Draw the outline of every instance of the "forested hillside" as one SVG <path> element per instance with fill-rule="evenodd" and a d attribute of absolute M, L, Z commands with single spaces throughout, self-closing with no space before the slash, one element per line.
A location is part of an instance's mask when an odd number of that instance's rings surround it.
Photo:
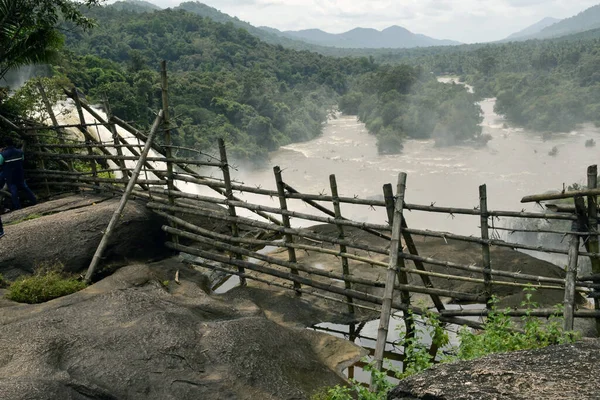
<path fill-rule="evenodd" d="M 160 60 L 167 60 L 169 69 L 171 102 L 180 127 L 176 141 L 191 146 L 206 147 L 214 145 L 217 137 L 223 137 L 235 146 L 235 152 L 239 157 L 259 159 L 267 152 L 292 141 L 308 140 L 320 134 L 329 109 L 335 105 L 338 96 L 347 90 L 347 77 L 377 68 L 366 59 L 336 59 L 309 52 L 299 52 L 265 44 L 245 31 L 182 11 L 166 10 L 142 14 L 97 7 L 89 15 L 98 21 L 97 27 L 88 33 L 68 33 L 66 44 L 70 54 L 58 69 L 93 99 L 100 99 L 104 94 L 110 99 L 114 112 L 123 118 L 142 123 L 152 120 L 151 111 L 160 108 L 160 102 L 157 67 Z"/>
<path fill-rule="evenodd" d="M 150 13 L 139 13 L 105 7 L 92 9 L 88 15 L 97 21 L 97 26 L 89 32 L 68 31 L 66 43 L 67 56 L 56 69 L 97 102 L 105 95 L 110 99 L 114 114 L 141 124 L 152 120 L 152 111 L 161 108 L 157 66 L 160 60 L 166 59 L 169 67 L 171 104 L 179 126 L 175 136 L 177 143 L 192 147 L 206 148 L 213 146 L 219 136 L 229 141 L 237 157 L 263 161 L 266 153 L 288 143 L 308 140 L 320 134 L 329 112 L 336 107 L 340 97 L 354 87 L 361 93 L 378 96 L 377 102 L 361 108 L 363 121 L 372 121 L 387 110 L 382 132 L 375 127 L 371 131 L 379 136 L 381 152 L 398 152 L 401 148 L 400 144 L 404 137 L 430 137 L 434 130 L 413 134 L 412 129 L 423 130 L 414 121 L 399 117 L 405 113 L 400 105 L 413 100 L 412 114 L 437 113 L 440 102 L 415 101 L 423 96 L 428 99 L 443 98 L 451 102 L 455 99 L 460 102 L 466 92 L 460 87 L 449 93 L 445 85 L 435 82 L 430 75 L 417 68 L 405 66 L 406 73 L 392 78 L 403 89 L 388 93 L 370 91 L 365 87 L 376 83 L 380 67 L 368 58 L 335 58 L 305 51 L 300 52 L 267 44 L 232 24 L 221 24 L 181 10 L 163 10 Z M 477 134 L 475 126 L 454 135 L 458 138 L 468 137 Z M 477 121 L 479 111 L 470 104 L 474 116 L 468 121 Z"/>
<path fill-rule="evenodd" d="M 568 131 L 574 129 L 577 124 L 584 122 L 600 122 L 600 40 L 592 38 L 600 32 L 590 31 L 572 37 L 568 40 L 536 41 L 498 45 L 488 45 L 483 47 L 416 57 L 411 62 L 423 65 L 437 73 L 450 73 L 459 75 L 474 87 L 479 95 L 485 97 L 497 97 L 496 111 L 506 116 L 511 123 L 540 131 Z"/>

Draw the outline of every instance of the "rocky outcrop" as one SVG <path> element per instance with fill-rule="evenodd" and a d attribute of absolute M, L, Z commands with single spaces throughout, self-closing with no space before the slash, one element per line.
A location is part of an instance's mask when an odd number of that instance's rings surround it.
<path fill-rule="evenodd" d="M 513 352 L 493 355 L 479 359 L 439 365 L 419 374 L 402 380 L 396 388 L 389 393 L 388 400 L 508 400 L 542 399 L 546 400 L 573 399 L 600 399 L 600 381 L 595 377 L 600 363 L 600 339 L 588 340 L 568 345 L 553 346 L 538 350 Z"/>
<path fill-rule="evenodd" d="M 219 296 L 209 296 L 205 291 L 206 277 L 170 258 L 155 264 L 129 266 L 80 292 L 39 305 L 20 305 L 4 300 L 0 302 L 0 392 L 6 400 L 95 399 L 161 400 L 176 399 L 307 399 L 318 388 L 343 382 L 338 372 L 344 361 L 356 360 L 362 354 L 361 350 L 349 342 L 322 333 L 282 325 L 266 318 L 265 313 L 253 302 L 232 292 Z M 179 269 L 180 285 L 172 281 Z"/>
<path fill-rule="evenodd" d="M 6 279 L 33 272 L 38 265 L 58 262 L 63 264 L 66 271 L 75 272 L 86 269 L 117 206 L 119 198 L 108 195 L 86 195 L 82 194 L 46 202 L 7 214 L 2 216 L 5 227 L 6 236 L 1 239 L 0 258 L 0 272 Z M 104 256 L 105 264 L 115 263 L 125 263 L 130 260 L 163 258 L 170 254 L 164 246 L 165 236 L 161 229 L 164 221 L 146 208 L 145 202 L 129 201 L 112 236 Z"/>

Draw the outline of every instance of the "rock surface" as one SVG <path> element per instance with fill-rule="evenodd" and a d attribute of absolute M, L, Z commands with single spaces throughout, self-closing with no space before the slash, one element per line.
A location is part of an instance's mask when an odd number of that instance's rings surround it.
<path fill-rule="evenodd" d="M 268 319 L 258 306 L 248 299 L 230 294 L 209 297 L 205 292 L 206 277 L 170 258 L 155 264 L 129 266 L 80 292 L 39 305 L 20 305 L 4 300 L 0 304 L 0 392 L 6 400 L 95 399 L 161 400 L 176 399 L 306 399 L 320 387 L 338 384 L 343 381 L 338 372 L 344 362 L 356 361 L 362 353 L 361 349 L 346 341 L 314 331 L 283 326 Z M 180 285 L 172 281 L 176 270 L 180 271 Z"/>
<path fill-rule="evenodd" d="M 600 340 L 587 340 L 570 345 L 553 346 L 538 350 L 524 351 L 493 355 L 476 360 L 439 365 L 424 372 L 402 380 L 396 388 L 389 393 L 388 400 L 510 400 L 533 399 L 555 400 L 564 399 L 600 399 L 600 381 L 595 377 L 600 363 Z"/>
<path fill-rule="evenodd" d="M 19 275 L 32 273 L 36 267 L 42 263 L 62 263 L 66 271 L 77 272 L 87 268 L 106 228 L 121 198 L 108 195 L 81 194 L 50 201 L 10 213 L 2 216 L 6 234 L 2 239 L 0 251 L 0 272 L 6 279 L 13 279 Z M 120 222 L 114 232 L 104 255 L 105 264 L 115 262 L 124 263 L 128 260 L 147 260 L 164 257 L 170 253 L 164 246 L 165 236 L 161 229 L 163 221 L 147 209 L 144 202 L 130 200 L 123 213 Z"/>

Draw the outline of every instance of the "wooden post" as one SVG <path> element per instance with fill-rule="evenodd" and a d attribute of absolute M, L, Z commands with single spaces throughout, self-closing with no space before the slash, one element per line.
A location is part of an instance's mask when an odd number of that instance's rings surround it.
<path fill-rule="evenodd" d="M 222 166 L 221 167 L 223 174 L 223 178 L 225 185 L 225 195 L 227 199 L 231 201 L 234 200 L 229 167 L 225 143 L 223 139 L 219 138 L 218 142 L 220 154 L 220 158 Z M 239 237 L 239 228 L 236 222 L 232 222 L 231 225 L 232 237 Z M 238 216 L 234 205 L 229 205 L 228 208 L 230 216 L 234 217 Z M 246 278 L 242 275 L 239 276 L 240 281 L 240 285 L 245 286 L 247 283 Z M 246 270 L 242 267 L 238 267 L 239 274 L 244 274 Z M 236 253 L 236 259 L 243 259 L 242 255 Z"/>
<path fill-rule="evenodd" d="M 280 167 L 276 165 L 273 169 L 275 177 L 279 200 L 281 210 L 287 210 L 287 203 L 285 195 L 285 184 L 283 181 Z M 290 263 L 297 263 L 296 253 L 294 248 L 288 247 L 288 257 Z M 289 228 L 291 227 L 289 215 L 282 215 L 282 220 L 284 228 Z M 286 233 L 284 236 L 285 242 L 289 243 L 293 243 L 293 235 Z M 301 289 L 301 284 L 295 281 L 294 282 L 294 289 Z M 292 274 L 299 275 L 298 269 L 291 269 Z M 301 296 L 301 291 L 297 290 L 296 293 L 297 296 Z"/>
<path fill-rule="evenodd" d="M 383 186 L 384 197 L 386 204 L 386 209 L 388 216 L 388 224 L 392 225 L 393 221 L 395 205 L 392 187 L 390 183 Z M 405 326 L 405 339 L 407 340 L 414 337 L 414 322 L 412 316 L 405 312 L 403 312 L 403 319 Z M 403 257 L 399 257 L 397 275 L 399 285 L 408 285 L 408 276 L 405 270 L 405 260 Z M 401 290 L 401 302 L 410 308 L 410 291 L 406 290 Z M 402 199 L 402 203 L 404 204 L 405 194 L 405 181 L 397 186 L 398 197 Z M 405 224 L 405 220 L 402 216 L 401 231 L 403 237 L 405 232 L 402 230 Z M 400 241 L 399 253 L 403 253 L 403 247 Z M 403 362 L 403 372 L 406 368 L 406 364 Z"/>
<path fill-rule="evenodd" d="M 110 122 L 112 117 L 112 113 L 109 102 L 106 96 L 104 96 L 104 103 L 106 114 L 107 119 L 109 125 L 109 129 L 112 134 L 113 142 L 116 147 L 116 151 L 118 156 L 124 156 L 120 143 L 119 136 L 118 132 L 114 123 Z M 117 160 L 118 165 L 121 170 L 122 177 L 125 181 L 130 175 L 128 170 L 127 172 L 126 164 L 124 160 Z"/>
<path fill-rule="evenodd" d="M 575 284 L 577 280 L 577 268 L 579 249 L 579 236 L 575 233 L 570 235 L 569 245 L 568 264 L 566 272 L 565 282 L 564 305 L 564 326 L 563 324 L 564 331 L 573 331 L 575 305 L 575 298 L 576 292 Z M 572 229 L 575 232 L 579 229 Z M 576 225 L 575 221 L 573 224 Z"/>
<path fill-rule="evenodd" d="M 404 200 L 402 191 L 405 187 L 406 177 L 406 173 L 400 173 L 398 179 L 398 196 L 395 202 L 394 213 L 392 227 L 392 238 L 390 243 L 389 256 L 389 262 L 387 271 L 386 284 L 382 301 L 382 305 L 375 352 L 375 368 L 381 372 L 383 364 L 383 360 L 387 338 L 393 297 L 394 285 L 399 264 L 399 253 L 401 250 L 401 231 Z M 374 389 L 374 382 L 371 380 L 371 388 Z"/>
<path fill-rule="evenodd" d="M 165 156 L 168 160 L 172 159 L 172 151 L 171 147 L 172 142 L 171 138 L 170 121 L 168 90 L 168 78 L 167 73 L 166 60 L 162 60 L 160 64 L 161 70 L 161 84 L 162 108 L 164 113 L 163 122 L 164 132 Z M 168 199 L 170 205 L 175 205 L 175 199 L 172 194 L 175 190 L 173 171 L 173 165 L 172 161 L 166 161 L 167 172 L 166 176 L 167 182 L 167 186 L 169 190 Z M 171 239 L 176 243 L 178 243 L 179 238 L 175 235 Z M 240 277 L 240 281 L 244 286 L 245 282 L 243 277 Z"/>
<path fill-rule="evenodd" d="M 167 159 L 172 159 L 172 150 L 170 146 L 172 145 L 170 126 L 169 99 L 168 101 L 168 82 L 166 65 L 166 61 L 164 59 L 161 63 L 161 79 L 162 105 L 164 114 L 163 123 L 165 131 L 164 141 L 165 143 L 165 155 Z M 167 173 L 168 189 L 173 191 L 175 190 L 173 178 L 173 163 L 167 160 Z M 169 201 L 171 205 L 174 205 L 174 199 L 172 195 L 169 195 Z"/>
<path fill-rule="evenodd" d="M 598 216 L 597 195 L 590 195 L 587 197 L 588 207 L 588 231 L 595 234 L 598 230 Z M 588 189 L 595 189 L 599 186 L 597 180 L 598 174 L 598 169 L 596 164 L 588 167 L 587 173 L 588 177 L 587 182 Z M 586 238 L 587 242 L 586 250 L 591 253 L 600 253 L 600 248 L 598 236 L 593 234 Z M 590 257 L 592 268 L 592 274 L 600 274 L 600 259 L 594 257 Z M 594 299 L 595 310 L 600 310 L 600 298 L 596 297 Z M 600 336 L 600 318 L 596 318 L 596 322 L 597 336 Z"/>
<path fill-rule="evenodd" d="M 333 199 L 333 206 L 336 219 L 342 219 L 342 217 L 336 178 L 333 173 L 330 177 L 330 183 L 331 191 Z M 341 264 L 344 277 L 350 276 L 349 263 L 347 258 L 341 255 Z M 353 300 L 351 297 L 347 297 L 348 306 L 348 310 L 350 314 L 354 314 L 355 310 L 353 304 Z M 339 234 L 338 238 L 344 240 L 344 228 L 340 225 L 336 225 Z M 345 245 L 339 245 L 340 253 L 347 253 L 347 249 Z M 352 289 L 352 285 L 350 281 L 344 280 L 345 285 L 346 289 Z"/>
<path fill-rule="evenodd" d="M 386 203 L 386 208 L 388 216 L 388 222 L 391 226 L 393 220 L 394 200 L 392 185 L 390 184 L 383 185 L 384 199 Z M 402 220 L 402 236 L 409 252 L 411 254 L 415 256 L 420 256 L 410 232 L 407 231 L 408 227 L 405 217 Z M 431 295 L 432 301 L 438 311 L 444 311 L 445 307 L 439 296 L 435 295 Z M 421 274 L 420 277 L 425 287 L 430 288 L 435 288 L 429 276 Z M 416 269 L 420 271 L 426 271 L 423 261 L 413 260 Z"/>
<path fill-rule="evenodd" d="M 491 273 L 490 245 L 486 243 L 482 243 L 482 253 L 484 273 L 483 274 L 486 300 L 486 307 L 491 308 L 492 287 L 491 282 L 492 278 Z M 489 240 L 488 212 L 487 203 L 487 189 L 485 184 L 479 187 L 480 208 L 481 218 L 480 216 L 481 226 L 481 238 L 484 240 Z"/>
<path fill-rule="evenodd" d="M 112 217 L 89 266 L 85 276 L 85 282 L 89 283 L 102 257 L 102 255 L 107 245 L 113 230 L 119 220 L 127 202 L 135 186 L 137 180 L 150 150 L 153 138 L 160 125 L 164 113 L 160 111 L 148 135 L 147 141 L 134 170 L 119 204 Z"/>
<path fill-rule="evenodd" d="M 72 97 L 75 103 L 78 113 L 81 125 L 79 130 L 84 134 L 85 140 L 87 144 L 91 145 L 93 141 L 85 125 L 86 124 L 79 96 L 76 89 L 73 89 L 72 93 Z M 93 177 L 97 177 L 97 173 L 96 160 L 94 159 L 90 159 L 90 165 Z M 95 155 L 90 145 L 87 149 L 89 155 Z"/>

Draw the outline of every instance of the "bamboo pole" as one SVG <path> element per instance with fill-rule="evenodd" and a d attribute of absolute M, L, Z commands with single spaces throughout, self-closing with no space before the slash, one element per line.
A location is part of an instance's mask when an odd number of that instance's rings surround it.
<path fill-rule="evenodd" d="M 103 183 L 107 183 L 121 185 L 126 185 L 130 181 L 126 178 L 105 178 L 91 177 L 83 175 L 79 176 L 58 175 L 48 174 L 39 174 L 35 176 L 42 179 L 51 178 L 63 179 L 69 181 L 82 182 Z M 153 185 L 166 185 L 166 180 L 154 180 L 139 179 L 135 182 L 138 184 Z"/>
<path fill-rule="evenodd" d="M 274 269 L 259 265 L 243 260 L 239 260 L 227 256 L 215 254 L 204 250 L 175 244 L 170 241 L 165 244 L 168 248 L 208 259 L 214 261 L 235 266 L 241 266 L 251 270 L 295 282 L 318 289 L 344 296 L 351 296 L 355 299 L 374 304 L 382 305 L 382 299 L 376 296 L 361 292 L 353 289 L 349 291 L 344 288 L 329 284 L 317 281 L 294 274 Z M 464 325 L 478 329 L 483 329 L 483 324 L 471 320 L 452 317 L 448 317 L 441 315 L 440 322 L 452 323 L 460 326 Z M 411 307 L 411 311 L 415 314 L 420 315 L 424 315 L 429 311 L 418 307 Z M 392 301 L 392 307 L 402 311 L 406 310 L 405 306 L 400 302 Z"/>
<path fill-rule="evenodd" d="M 122 160 L 135 161 L 139 158 L 135 156 L 119 156 L 111 154 L 105 155 L 64 154 L 37 152 L 30 152 L 31 155 L 44 156 L 48 158 L 60 158 L 88 160 L 96 159 L 103 160 Z M 174 163 L 183 163 L 192 165 L 196 165 L 216 167 L 220 167 L 220 163 L 212 162 L 205 162 L 196 160 L 182 159 L 177 159 L 173 158 L 171 159 L 160 157 L 147 157 L 147 161 L 165 162 L 170 161 Z M 102 149 L 102 145 L 98 148 Z"/>
<path fill-rule="evenodd" d="M 86 124 L 80 100 L 76 89 L 73 89 L 72 93 L 75 104 L 79 117 L 79 119 L 82 125 Z M 96 161 L 93 150 L 88 146 L 88 155 L 92 156 L 95 158 L 90 157 L 90 165 L 93 177 L 97 177 L 97 172 Z M 90 144 L 94 141 L 91 140 L 91 136 L 87 130 L 85 126 L 80 126 L 79 130 L 83 133 L 86 140 L 86 144 Z"/>
<path fill-rule="evenodd" d="M 277 188 L 280 207 L 281 211 L 287 210 L 287 203 L 285 193 L 285 185 L 282 178 L 281 170 L 279 166 L 275 166 L 273 169 L 274 174 Z M 297 263 L 295 249 L 291 247 L 287 249 L 290 263 Z M 290 219 L 288 215 L 282 215 L 283 226 L 287 229 L 291 228 Z M 294 243 L 293 236 L 294 235 L 286 233 L 284 236 L 285 241 L 289 243 Z M 294 280 L 294 286 L 301 289 L 300 283 Z M 299 275 L 298 269 L 292 269 L 292 274 Z M 300 296 L 302 292 L 297 292 L 298 296 Z"/>
<path fill-rule="evenodd" d="M 569 244 L 569 251 L 568 264 L 566 272 L 566 277 L 564 299 L 564 323 L 563 327 L 566 332 L 573 330 L 576 290 L 575 285 L 577 278 L 577 268 L 579 245 L 579 237 L 571 234 Z"/>
<path fill-rule="evenodd" d="M 80 149 L 95 148 L 102 149 L 100 148 L 109 149 L 118 149 L 127 148 L 131 146 L 139 148 L 141 150 L 145 146 L 141 145 L 131 145 L 133 144 L 126 145 L 118 144 L 120 145 L 108 144 L 96 144 L 92 143 L 88 144 L 83 143 L 71 144 L 49 144 L 46 143 L 42 144 L 34 144 L 34 146 L 39 147 L 43 147 L 49 149 Z M 36 137 L 40 135 L 29 135 Z"/>
<path fill-rule="evenodd" d="M 236 238 L 226 235 L 219 234 L 209 230 L 191 224 L 181 219 L 160 211 L 154 211 L 160 216 L 172 220 L 182 227 L 190 231 L 186 231 L 178 230 L 173 232 L 173 228 L 166 226 L 162 229 L 170 233 L 175 233 L 191 240 L 196 240 L 199 236 L 228 243 L 235 243 L 239 245 L 246 245 L 258 247 L 269 246 L 284 248 L 288 247 L 341 257 L 380 266 L 387 266 L 387 263 L 377 261 L 368 259 L 348 253 L 342 253 L 335 250 L 325 249 L 320 247 L 269 240 L 261 240 L 241 237 Z M 427 288 L 414 285 L 396 285 L 395 288 L 399 290 L 406 289 L 419 293 L 441 296 L 445 296 L 463 301 L 478 302 L 482 301 L 483 297 L 476 295 L 444 289 Z M 353 283 L 376 287 L 385 287 L 384 283 L 351 276 L 347 279 Z M 315 275 L 325 276 L 333 279 L 344 280 L 343 275 L 336 275 L 332 273 L 313 268 L 306 271 L 299 269 L 304 272 L 309 272 Z M 276 264 L 281 261 L 274 258 L 265 258 L 262 260 Z M 268 256 L 258 253 L 260 257 L 268 257 Z M 253 253 L 251 258 L 256 258 Z M 290 267 L 286 264 L 281 266 Z"/>
<path fill-rule="evenodd" d="M 491 273 L 491 265 L 490 248 L 489 243 L 482 243 L 482 264 L 484 271 L 483 275 L 484 279 L 485 294 L 487 298 L 486 303 L 487 308 L 492 306 L 490 301 L 492 297 L 492 287 L 491 283 L 492 278 Z M 485 184 L 479 187 L 480 210 L 481 238 L 485 241 L 489 241 L 489 235 L 487 207 L 487 189 Z"/>
<path fill-rule="evenodd" d="M 237 277 L 248 279 L 267 284 L 269 286 L 277 287 L 294 291 L 300 290 L 304 294 L 325 299 L 329 301 L 337 302 L 345 305 L 349 305 L 346 301 L 319 293 L 314 290 L 305 288 L 296 289 L 292 286 L 286 286 L 285 284 L 267 280 L 247 273 L 241 273 L 237 271 L 224 268 L 211 264 L 203 262 L 199 260 L 196 260 L 191 264 L 200 266 L 229 274 L 239 276 Z M 376 308 L 367 306 L 360 304 L 354 304 L 355 307 L 374 312 L 379 312 Z"/>
<path fill-rule="evenodd" d="M 568 191 L 564 191 L 560 193 L 550 194 L 545 194 L 526 196 L 521 199 L 521 203 L 535 202 L 539 202 L 551 200 L 565 199 L 569 198 L 573 198 L 577 196 L 596 196 L 600 195 L 600 189 L 596 188 L 589 188 L 585 190 Z"/>
<path fill-rule="evenodd" d="M 401 250 L 401 224 L 404 198 L 400 196 L 400 190 L 399 195 L 395 202 L 394 216 L 393 220 L 392 237 L 389 253 L 390 254 L 389 265 L 387 271 L 386 284 L 384 292 L 379 326 L 378 331 L 375 355 L 375 368 L 380 372 L 383 364 L 383 356 L 387 339 L 388 330 L 393 298 L 394 282 L 396 278 L 396 272 L 399 266 L 398 259 L 398 255 Z M 406 173 L 401 173 L 398 178 L 398 187 L 405 187 L 406 177 Z M 402 301 L 403 311 L 408 311 L 408 306 Z M 374 388 L 374 382 L 371 380 L 371 387 Z"/>
<path fill-rule="evenodd" d="M 264 206 L 235 200 L 219 199 L 208 196 L 197 195 L 183 192 L 173 193 L 175 197 L 198 200 L 205 202 L 243 208 L 253 211 L 261 211 L 305 220 L 325 223 L 340 226 L 345 226 L 358 228 L 362 230 L 363 228 L 372 229 L 378 229 L 387 231 L 391 231 L 390 227 L 385 225 L 371 224 L 363 222 L 358 222 L 350 220 L 346 218 L 331 218 L 323 217 L 287 210 L 282 210 L 279 208 Z M 159 192 L 167 195 L 167 190 L 153 189 L 154 192 Z"/>
<path fill-rule="evenodd" d="M 404 352 L 406 353 L 410 341 L 415 335 L 415 324 L 412 315 L 407 312 L 403 312 L 403 319 L 405 327 L 405 339 Z M 397 275 L 400 285 L 408 285 L 408 276 L 406 271 L 405 260 L 402 256 L 403 252 L 403 247 L 400 239 L 400 241 L 398 250 L 397 271 Z M 398 200 L 401 207 L 405 204 L 406 184 L 406 174 L 400 174 L 399 181 L 397 187 Z M 409 308 L 411 303 L 410 295 L 410 291 L 406 290 L 401 290 L 400 294 L 401 302 Z M 405 219 L 403 213 L 403 208 L 400 209 L 400 238 L 402 237 L 402 223 Z M 402 369 L 405 373 L 407 365 L 403 363 Z M 393 215 L 395 216 L 395 211 Z"/>
<path fill-rule="evenodd" d="M 148 140 L 134 170 L 119 204 L 113 215 L 89 266 L 85 276 L 85 280 L 87 283 L 91 282 L 92 277 L 97 267 L 101 260 L 103 252 L 108 244 L 108 241 L 119 219 L 134 188 L 145 160 L 151 147 L 152 140 L 161 122 L 163 115 L 162 109 L 156 118 L 148 136 Z"/>
<path fill-rule="evenodd" d="M 520 317 L 527 316 L 543 318 L 547 318 L 553 316 L 557 316 L 564 315 L 564 313 L 553 308 L 544 308 L 542 309 L 508 309 L 502 312 L 511 317 Z M 441 313 L 443 316 L 450 317 L 485 317 L 492 311 L 487 309 L 480 309 L 476 310 L 470 309 L 468 310 L 446 310 Z M 600 311 L 594 310 L 580 310 L 573 313 L 574 317 L 583 318 L 595 318 L 600 316 Z"/>
<path fill-rule="evenodd" d="M 218 142 L 220 157 L 221 167 L 223 175 L 223 180 L 226 186 L 225 196 L 229 202 L 233 199 L 233 192 L 231 188 L 231 180 L 228 159 L 224 139 L 219 138 Z M 239 237 L 239 228 L 236 222 L 231 222 L 230 226 L 233 238 Z M 228 209 L 229 215 L 232 217 L 236 217 L 237 215 L 235 206 L 229 204 Z M 245 287 L 246 283 L 245 278 L 240 276 L 240 285 Z M 243 267 L 239 267 L 240 274 L 244 274 L 244 270 Z M 174 197 L 170 196 L 169 198 L 169 202 L 174 201 Z M 241 259 L 241 255 L 236 254 L 237 259 Z"/>
<path fill-rule="evenodd" d="M 387 241 L 391 241 L 391 237 L 375 229 L 367 227 L 368 226 L 358 227 L 364 231 Z M 335 213 L 328 209 L 311 200 L 302 200 L 307 204 L 320 211 L 330 216 L 335 217 Z M 285 188 L 289 193 L 296 194 L 301 194 L 301 193 L 289 185 L 285 183 Z M 346 220 L 346 217 L 341 219 Z M 339 203 L 339 196 L 338 201 Z"/>
<path fill-rule="evenodd" d="M 523 245 L 516 243 L 493 239 L 485 240 L 477 237 L 457 235 L 451 233 L 412 229 L 407 227 L 406 231 L 417 236 L 432 237 L 441 238 L 445 240 L 454 240 L 482 244 L 487 244 L 491 246 L 504 247 L 515 249 L 521 249 L 548 253 L 563 254 L 567 255 L 568 251 L 566 250 L 549 248 L 541 246 L 535 246 Z M 596 257 L 600 257 L 600 253 L 581 252 L 580 256 Z"/>
<path fill-rule="evenodd" d="M 408 225 L 405 217 L 402 220 L 402 235 L 407 248 L 410 254 L 418 257 L 419 253 L 411 234 L 407 231 Z M 385 201 L 388 202 L 391 198 L 393 205 L 393 192 L 391 184 L 386 184 L 383 188 Z M 445 309 L 445 306 L 439 297 L 434 295 L 431 298 L 438 311 Z M 421 274 L 420 277 L 425 287 L 433 288 L 434 286 L 428 275 Z M 412 259 L 416 269 L 422 271 L 427 271 L 422 261 L 418 259 Z M 393 206 L 391 207 L 387 207 L 388 213 L 388 221 L 391 223 L 393 216 Z M 401 256 L 405 258 L 404 252 Z"/>
<path fill-rule="evenodd" d="M 600 253 L 600 246 L 597 233 L 598 231 L 598 215 L 597 196 L 591 195 L 587 197 L 588 209 L 588 229 L 585 229 L 594 233 L 585 239 L 587 244 L 586 251 L 593 253 Z M 597 180 L 598 174 L 598 170 L 597 165 L 588 166 L 587 175 L 587 185 L 588 189 L 598 189 L 598 184 Z M 593 274 L 600 274 L 600 258 L 590 258 Z M 594 307 L 596 310 L 600 310 L 600 298 L 594 296 Z M 596 318 L 596 324 L 597 336 L 600 336 L 600 318 Z"/>
<path fill-rule="evenodd" d="M 304 229 L 287 228 L 282 226 L 266 223 L 243 217 L 232 217 L 228 215 L 220 215 L 209 209 L 178 207 L 173 207 L 155 202 L 151 202 L 147 206 L 152 209 L 157 209 L 165 211 L 175 211 L 187 214 L 211 218 L 229 222 L 233 221 L 246 226 L 260 228 L 284 234 L 288 234 L 321 242 L 336 244 L 343 244 L 350 247 L 380 254 L 388 254 L 387 250 L 373 246 L 368 245 L 358 241 L 350 240 L 347 238 L 343 240 L 320 234 L 315 233 Z"/>
<path fill-rule="evenodd" d="M 114 123 L 109 123 L 109 131 L 111 132 L 113 139 L 113 144 L 118 156 L 123 156 L 122 145 L 120 145 L 119 135 Z M 126 165 L 124 160 L 118 160 L 117 164 L 121 171 L 122 176 L 126 178 L 130 177 L 129 171 L 127 170 Z M 112 111 L 108 99 L 104 95 L 104 104 L 106 112 L 107 119 L 109 122 L 112 116 Z"/>
<path fill-rule="evenodd" d="M 394 217 L 395 201 L 391 184 L 387 184 L 383 186 L 384 198 L 386 205 L 386 210 L 388 217 L 388 224 L 392 225 Z M 405 265 L 405 260 L 403 257 L 402 243 L 400 243 L 399 250 L 398 268 L 396 273 L 399 284 L 404 285 L 408 284 L 408 278 Z M 403 319 L 405 326 L 405 352 L 408 341 L 414 336 L 414 323 L 413 318 L 409 315 L 403 312 Z M 410 292 L 406 290 L 401 290 L 401 302 L 410 306 Z M 397 190 L 403 204 L 404 204 L 405 190 L 405 184 L 399 185 Z M 402 229 L 405 224 L 405 219 L 402 215 L 401 233 L 404 233 Z M 404 373 L 406 365 L 403 364 L 402 369 Z M 429 279 L 426 275 L 425 279 Z M 422 277 L 425 275 L 419 275 Z"/>
<path fill-rule="evenodd" d="M 266 263 L 276 265 L 287 268 L 290 270 L 296 269 L 309 274 L 328 278 L 332 280 L 344 281 L 344 275 L 308 266 L 301 263 L 292 263 L 288 261 L 282 260 L 238 246 L 227 244 L 225 239 L 219 238 L 219 234 L 211 234 L 201 235 L 190 233 L 186 231 L 168 226 L 163 226 L 163 230 L 168 233 L 180 235 L 182 237 L 211 247 L 226 252 L 262 261 Z M 449 296 L 458 292 L 449 291 L 441 289 L 430 289 L 418 286 L 407 284 L 395 284 L 393 288 L 401 290 L 412 291 L 419 293 L 429 294 L 434 293 Z M 384 288 L 386 283 L 358 277 L 352 276 L 347 278 L 348 282 L 376 288 Z M 470 295 L 466 293 L 459 293 L 460 297 L 465 298 L 478 298 L 478 296 Z M 163 213 L 161 215 L 165 217 L 170 214 Z M 279 247 L 286 247 L 281 244 Z"/>
<path fill-rule="evenodd" d="M 161 83 L 162 105 L 164 114 L 163 121 L 164 132 L 165 154 L 167 160 L 172 159 L 171 138 L 169 105 L 168 94 L 168 82 L 166 61 L 162 60 L 160 64 L 161 68 Z M 173 178 L 173 161 L 166 161 L 167 169 L 167 186 L 170 191 L 174 191 L 175 188 Z M 171 205 L 175 204 L 174 198 L 169 194 L 169 201 Z"/>
<path fill-rule="evenodd" d="M 340 204 L 338 199 L 339 197 L 336 179 L 335 175 L 331 174 L 329 177 L 330 181 L 330 186 L 333 199 L 333 204 L 334 212 L 336 219 L 342 219 L 341 209 Z M 348 260 L 348 258 L 341 256 L 341 265 L 343 273 L 345 285 L 346 289 L 352 289 L 352 283 L 346 278 L 350 276 L 350 270 Z M 340 225 L 335 224 L 338 230 L 338 238 L 343 240 L 345 236 L 344 235 L 344 228 Z M 354 314 L 354 308 L 352 304 L 352 298 L 347 298 L 348 303 L 348 310 L 350 314 Z M 339 245 L 340 253 L 346 253 L 347 249 L 345 245 Z"/>

